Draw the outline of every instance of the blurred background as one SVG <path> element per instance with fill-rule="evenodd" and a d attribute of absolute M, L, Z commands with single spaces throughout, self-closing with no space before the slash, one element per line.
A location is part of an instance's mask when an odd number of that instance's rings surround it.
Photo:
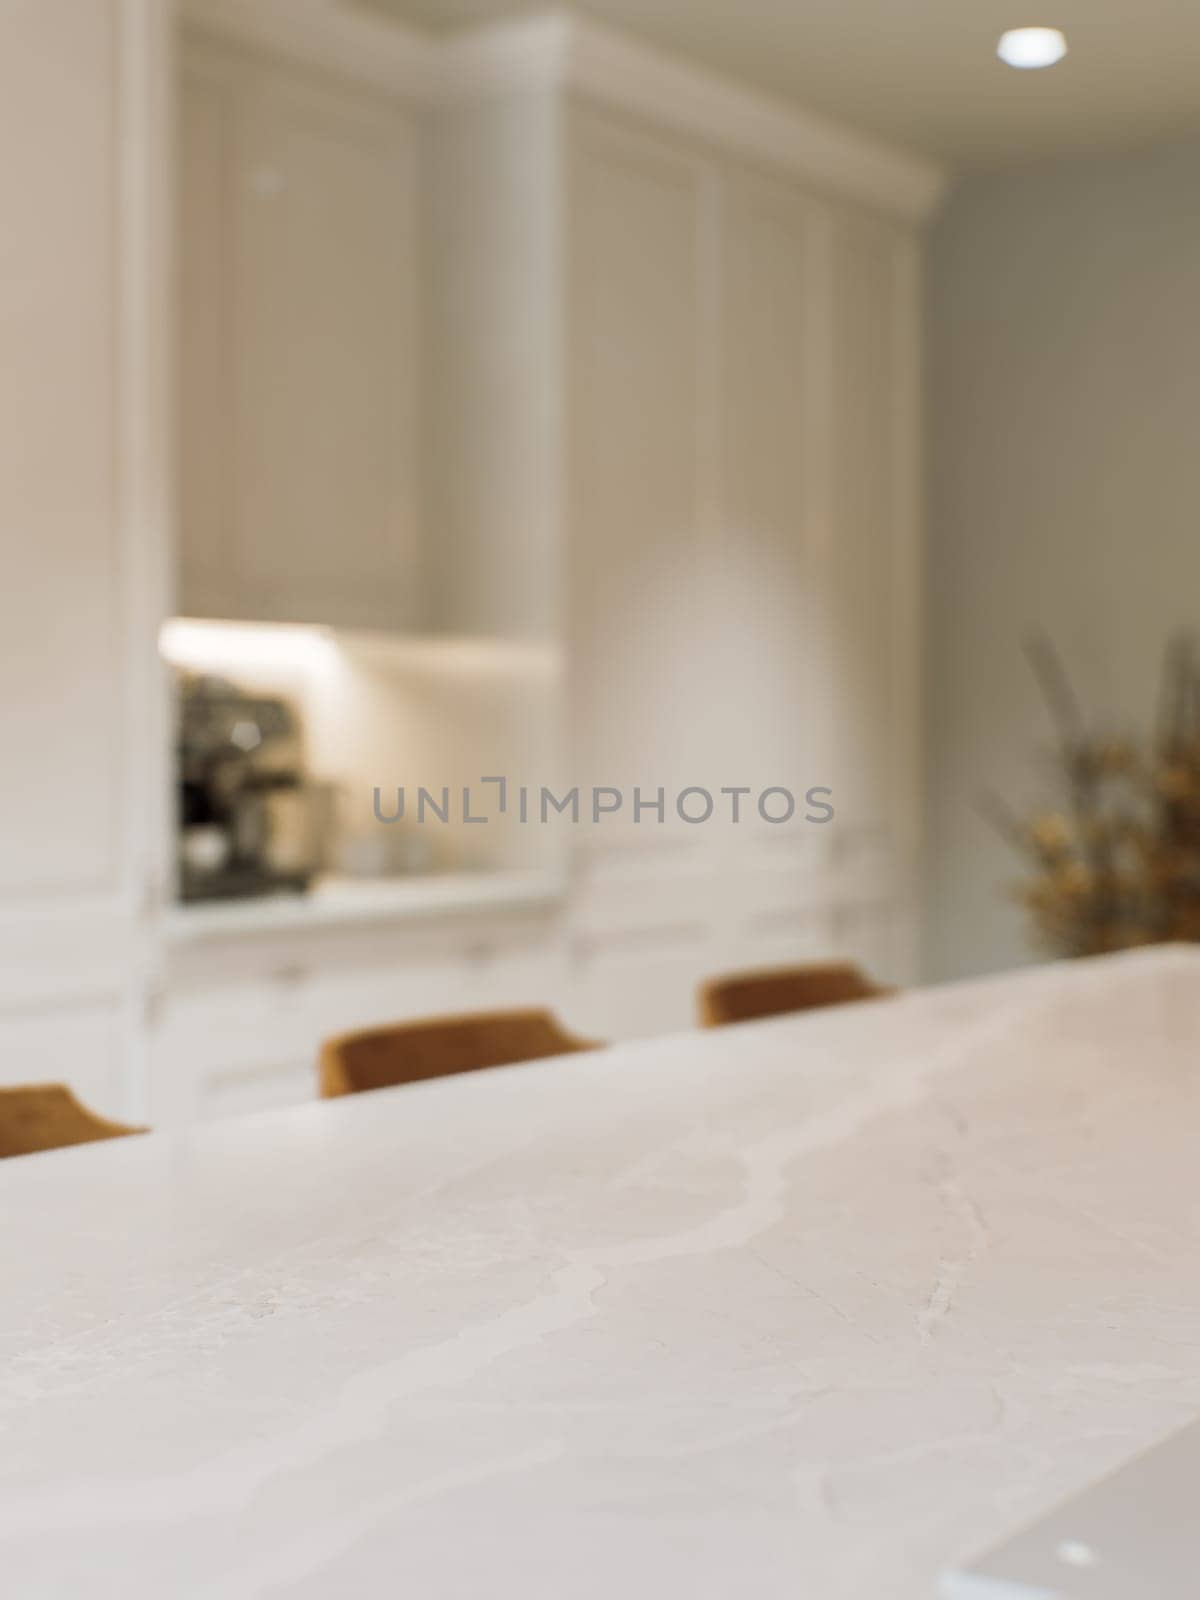
<path fill-rule="evenodd" d="M 0 9 L 0 514 L 7 568 L 0 600 L 0 1081 L 65 1080 L 99 1111 L 168 1127 L 311 1097 L 319 1040 L 370 1023 L 498 1006 L 551 1005 L 583 1034 L 613 1039 L 692 1026 L 697 983 L 715 971 L 846 957 L 891 985 L 936 981 L 1160 937 L 1197 937 L 1196 677 L 1182 637 L 1198 611 L 1200 16 L 1165 0 L 1064 0 L 1033 20 L 1002 1 L 596 0 L 558 13 L 497 0 L 1 0 Z M 580 817 L 539 814 L 541 788 L 582 797 Z M 679 814 L 687 788 L 719 797 L 708 820 Z M 1005 47 L 1001 35 L 1032 20 L 1062 31 Z M 799 801 L 782 822 L 757 803 L 772 788 Z M 621 808 L 592 817 L 595 786 L 621 793 Z M 419 785 L 446 811 L 417 817 Z M 830 819 L 804 795 L 829 790 Z"/>

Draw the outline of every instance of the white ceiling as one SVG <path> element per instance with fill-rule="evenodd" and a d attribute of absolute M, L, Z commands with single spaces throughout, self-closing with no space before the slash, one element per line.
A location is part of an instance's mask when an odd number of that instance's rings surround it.
<path fill-rule="evenodd" d="M 912 148 L 963 165 L 1018 164 L 1049 154 L 1128 146 L 1200 132 L 1200 0 L 577 0 L 566 6 L 672 51 Z M 534 0 L 357 0 L 358 4 L 407 24 L 440 32 L 546 9 Z M 1056 25 L 1067 33 L 1071 53 L 1061 65 L 1039 72 L 1017 72 L 996 60 L 995 43 L 1002 30 L 1025 25 Z"/>

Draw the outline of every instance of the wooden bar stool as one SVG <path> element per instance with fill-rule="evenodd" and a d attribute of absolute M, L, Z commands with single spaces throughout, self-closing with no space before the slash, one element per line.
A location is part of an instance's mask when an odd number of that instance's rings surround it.
<path fill-rule="evenodd" d="M 411 1021 L 346 1034 L 325 1041 L 320 1056 L 320 1092 L 323 1097 L 335 1097 L 439 1077 L 597 1049 L 601 1045 L 570 1035 L 550 1012 L 543 1010 L 517 1010 Z"/>
<path fill-rule="evenodd" d="M 125 1125 L 97 1116 L 82 1105 L 64 1084 L 45 1084 L 0 1089 L 0 1159 L 145 1132 L 143 1128 Z"/>
<path fill-rule="evenodd" d="M 831 962 L 727 975 L 706 981 L 698 992 L 698 1008 L 702 1027 L 715 1027 L 760 1018 L 874 998 L 893 992 L 876 984 L 853 963 Z"/>

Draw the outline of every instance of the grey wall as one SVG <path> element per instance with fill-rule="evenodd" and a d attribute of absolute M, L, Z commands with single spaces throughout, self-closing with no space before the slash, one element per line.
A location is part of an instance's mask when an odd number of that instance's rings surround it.
<path fill-rule="evenodd" d="M 931 240 L 928 292 L 929 470 L 926 969 L 931 979 L 997 969 L 1031 957 L 1022 918 L 1004 891 L 1018 873 L 1014 858 L 973 810 L 977 791 L 991 785 L 1022 805 L 1052 793 L 1043 753 L 1049 726 L 1021 650 L 1022 634 L 1033 625 L 1050 630 L 1097 720 L 1144 727 L 1151 721 L 1163 640 L 1178 625 L 1200 625 L 1200 148 L 1199 144 L 966 180 L 952 196 Z"/>

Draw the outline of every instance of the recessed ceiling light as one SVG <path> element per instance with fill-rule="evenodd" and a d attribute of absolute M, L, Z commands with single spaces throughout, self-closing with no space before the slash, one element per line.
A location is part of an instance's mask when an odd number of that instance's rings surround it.
<path fill-rule="evenodd" d="M 1045 27 L 1027 27 L 1007 31 L 1001 36 L 996 51 L 1001 59 L 1014 68 L 1033 69 L 1048 67 L 1060 61 L 1067 52 L 1066 40 L 1061 30 Z"/>

